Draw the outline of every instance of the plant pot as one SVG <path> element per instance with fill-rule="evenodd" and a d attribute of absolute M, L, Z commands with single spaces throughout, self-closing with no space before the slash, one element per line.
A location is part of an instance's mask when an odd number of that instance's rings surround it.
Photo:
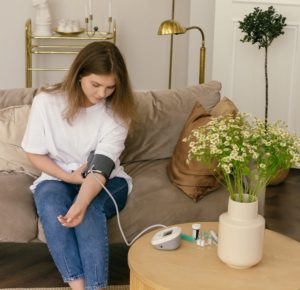
<path fill-rule="evenodd" d="M 289 170 L 280 169 L 269 181 L 268 184 L 268 186 L 273 186 L 278 185 L 284 181 L 287 177 L 289 173 Z"/>
<path fill-rule="evenodd" d="M 260 215 L 258 215 L 258 201 L 250 202 L 243 202 L 243 203 L 235 201 L 229 198 L 228 208 L 228 212 L 222 214 L 219 218 L 219 232 L 218 255 L 221 260 L 229 266 L 234 268 L 243 269 L 249 268 L 255 265 L 261 261 L 263 253 L 263 245 L 265 225 L 265 219 Z M 244 200 L 248 200 L 248 195 L 244 194 Z"/>

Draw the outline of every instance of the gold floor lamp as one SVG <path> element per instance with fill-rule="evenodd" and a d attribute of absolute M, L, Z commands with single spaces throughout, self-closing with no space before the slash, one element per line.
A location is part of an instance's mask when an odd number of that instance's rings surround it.
<path fill-rule="evenodd" d="M 158 35 L 171 35 L 175 34 L 175 35 L 179 34 L 183 34 L 189 30 L 196 29 L 201 33 L 202 38 L 202 42 L 200 50 L 200 55 L 199 76 L 199 84 L 204 83 L 205 79 L 205 59 L 206 55 L 205 40 L 204 33 L 201 28 L 196 26 L 192 26 L 187 28 L 184 27 L 176 21 L 172 19 L 171 20 L 167 20 L 162 22 L 158 30 Z"/>

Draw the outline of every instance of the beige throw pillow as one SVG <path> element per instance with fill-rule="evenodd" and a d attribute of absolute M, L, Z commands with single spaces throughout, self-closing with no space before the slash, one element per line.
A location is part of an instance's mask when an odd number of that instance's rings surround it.
<path fill-rule="evenodd" d="M 210 113 L 212 117 L 217 117 L 227 115 L 229 114 L 234 115 L 238 112 L 238 110 L 234 103 L 228 98 L 227 97 L 223 97 L 221 101 L 212 109 Z"/>
<path fill-rule="evenodd" d="M 11 106 L 0 110 L 0 171 L 8 171 L 19 172 L 27 174 L 35 177 L 40 175 L 40 171 L 34 167 L 28 159 L 25 153 L 21 147 L 22 138 L 25 132 L 26 127 L 31 107 L 31 105 L 21 105 L 19 106 Z"/>

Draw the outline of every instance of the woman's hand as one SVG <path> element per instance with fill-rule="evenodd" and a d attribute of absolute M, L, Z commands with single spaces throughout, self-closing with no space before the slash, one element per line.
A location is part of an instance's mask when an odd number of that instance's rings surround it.
<path fill-rule="evenodd" d="M 83 179 L 82 185 L 74 203 L 70 208 L 67 213 L 63 216 L 61 215 L 57 217 L 59 221 L 63 226 L 68 227 L 75 227 L 81 223 L 84 218 L 87 209 L 89 205 L 98 193 L 101 191 L 102 187 L 96 180 L 93 174 L 97 175 L 96 176 L 102 184 L 105 184 L 106 180 L 104 176 L 97 173 L 89 174 L 84 180 L 81 175 L 81 171 L 83 170 L 85 165 L 84 165 L 72 173 L 74 176 L 78 176 L 80 174 L 79 180 Z"/>
<path fill-rule="evenodd" d="M 82 221 L 84 218 L 86 212 L 87 206 L 75 201 L 75 202 L 64 216 L 60 215 L 57 217 L 59 222 L 64 226 L 69 228 L 78 226 Z"/>
<path fill-rule="evenodd" d="M 86 163 L 82 165 L 76 170 L 68 174 L 68 178 L 65 181 L 69 183 L 76 184 L 82 184 L 84 180 L 83 175 L 82 177 L 82 172 L 83 172 L 87 165 L 87 163 Z"/>

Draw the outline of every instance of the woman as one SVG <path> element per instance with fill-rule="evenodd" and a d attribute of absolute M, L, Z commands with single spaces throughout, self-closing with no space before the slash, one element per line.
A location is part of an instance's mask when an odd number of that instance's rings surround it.
<path fill-rule="evenodd" d="M 116 46 L 112 43 L 103 41 L 91 43 L 82 49 L 75 59 L 66 78 L 63 82 L 52 87 L 46 88 L 34 98 L 28 125 L 22 142 L 22 146 L 31 162 L 42 171 L 41 176 L 31 186 L 38 214 L 43 227 L 50 252 L 65 282 L 68 282 L 72 289 L 102 289 L 107 286 L 108 268 L 108 246 L 107 219 L 115 215 L 115 209 L 112 201 L 108 195 L 102 188 L 101 183 L 113 194 L 120 210 L 125 206 L 127 195 L 132 189 L 131 178 L 125 173 L 120 165 L 119 157 L 124 148 L 124 142 L 127 135 L 134 107 L 133 95 L 124 59 Z M 93 172 L 85 170 L 88 157 L 93 167 Z"/>

